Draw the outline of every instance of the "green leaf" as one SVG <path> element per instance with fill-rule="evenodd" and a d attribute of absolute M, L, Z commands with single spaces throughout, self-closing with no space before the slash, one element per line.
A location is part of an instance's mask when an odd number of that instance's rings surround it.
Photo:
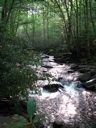
<path fill-rule="evenodd" d="M 35 120 L 32 122 L 37 123 L 44 121 L 45 121 L 45 115 L 38 115 L 33 119 Z"/>
<path fill-rule="evenodd" d="M 27 111 L 30 118 L 31 120 L 34 115 L 36 108 L 36 103 L 35 99 L 30 99 L 27 103 Z"/>

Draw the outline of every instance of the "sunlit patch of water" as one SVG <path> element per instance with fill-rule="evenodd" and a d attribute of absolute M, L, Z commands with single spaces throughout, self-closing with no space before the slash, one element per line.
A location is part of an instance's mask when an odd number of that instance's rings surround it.
<path fill-rule="evenodd" d="M 46 113 L 46 114 L 50 119 L 50 121 L 62 121 L 67 123 L 71 121 L 72 122 L 77 115 L 78 97 L 77 99 L 78 95 L 78 94 L 75 89 L 76 86 L 73 82 L 72 84 L 68 86 L 68 85 L 63 86 L 65 87 L 63 91 L 61 92 L 58 91 L 53 93 L 47 92 L 49 91 L 42 90 L 42 94 L 40 96 L 36 95 L 35 96 L 37 100 L 37 104 L 39 113 L 41 112 Z M 31 94 L 30 96 L 32 96 Z"/>
<path fill-rule="evenodd" d="M 49 62 L 46 61 L 42 63 L 47 66 L 57 66 L 58 64 L 52 61 L 51 63 L 51 61 Z"/>
<path fill-rule="evenodd" d="M 59 112 L 61 114 L 65 114 L 63 115 L 68 117 L 69 115 L 74 116 L 76 113 L 77 115 L 76 108 L 76 107 L 73 103 L 68 96 L 64 95 L 62 98 L 62 104 L 60 105 Z"/>
<path fill-rule="evenodd" d="M 78 114 L 77 112 L 77 108 L 78 102 L 74 99 L 70 98 L 70 96 L 66 94 L 58 92 L 56 93 L 50 93 L 52 94 L 44 92 L 43 92 L 42 96 L 41 96 L 36 99 L 37 101 L 37 103 L 38 113 L 42 113 L 46 114 L 47 118 L 47 120 L 48 118 L 50 123 L 50 121 L 52 122 L 56 121 L 57 122 L 62 122 L 67 123 L 74 122 L 75 119 Z"/>
<path fill-rule="evenodd" d="M 56 98 L 59 94 L 58 90 L 57 92 L 55 92 L 51 93 L 47 91 L 44 90 L 40 97 L 40 99 L 51 99 Z"/>

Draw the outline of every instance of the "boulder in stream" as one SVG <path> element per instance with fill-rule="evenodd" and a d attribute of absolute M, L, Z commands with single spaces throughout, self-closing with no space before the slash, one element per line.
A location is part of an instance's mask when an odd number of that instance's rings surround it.
<path fill-rule="evenodd" d="M 94 78 L 82 84 L 84 88 L 88 89 L 89 90 L 96 90 L 96 78 Z"/>
<path fill-rule="evenodd" d="M 76 70 L 78 69 L 78 65 L 74 63 L 73 63 L 71 64 L 70 65 L 71 69 Z"/>
<path fill-rule="evenodd" d="M 47 68 L 53 68 L 53 66 L 49 65 L 45 65 L 42 67 Z"/>
<path fill-rule="evenodd" d="M 58 91 L 59 88 L 63 88 L 63 85 L 58 82 L 56 83 L 51 83 L 47 85 L 43 86 L 43 89 L 50 92 L 54 92 Z"/>
<path fill-rule="evenodd" d="M 78 80 L 82 82 L 86 82 L 86 81 L 90 80 L 91 76 L 91 73 L 89 72 L 87 72 L 83 74 L 78 77 Z"/>

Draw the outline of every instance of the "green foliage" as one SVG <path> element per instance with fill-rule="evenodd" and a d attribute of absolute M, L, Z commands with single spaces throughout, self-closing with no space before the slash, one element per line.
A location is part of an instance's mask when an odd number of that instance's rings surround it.
<path fill-rule="evenodd" d="M 27 88 L 29 88 L 33 89 L 34 82 L 38 79 L 37 75 L 36 74 L 36 70 L 29 67 L 28 65 L 39 65 L 39 58 L 36 58 L 36 56 L 32 49 L 31 45 L 28 44 L 23 41 L 17 42 L 16 39 L 5 39 L 8 41 L 1 44 L 0 49 L 0 81 L 0 99 L 5 97 L 11 97 L 16 99 L 23 97 L 23 98 L 28 96 Z"/>
<path fill-rule="evenodd" d="M 32 119 L 34 115 L 36 108 L 36 103 L 35 99 L 30 99 L 27 103 L 27 112 L 30 118 L 30 124 L 32 121 Z"/>
<path fill-rule="evenodd" d="M 27 126 L 29 127 L 27 128 L 36 128 L 36 124 L 37 124 L 44 121 L 45 120 L 45 116 L 43 115 L 34 115 L 36 110 L 36 103 L 35 99 L 30 99 L 27 103 L 27 108 L 28 116 L 30 117 L 30 121 Z"/>
<path fill-rule="evenodd" d="M 26 119 L 22 117 L 17 114 L 15 114 L 12 119 L 12 122 L 8 123 L 6 123 L 2 124 L 8 128 L 24 128 L 24 125 L 26 125 L 27 121 Z"/>
<path fill-rule="evenodd" d="M 30 99 L 27 103 L 27 109 L 28 115 L 30 119 L 30 122 L 29 122 L 24 118 L 16 114 L 14 116 L 12 119 L 12 122 L 10 123 L 4 123 L 4 125 L 8 128 L 36 128 L 36 126 L 37 124 L 42 122 L 45 121 L 45 116 L 43 115 L 33 115 L 35 114 L 36 107 L 36 103 L 35 99 Z M 33 117 L 34 116 L 34 119 Z"/>
<path fill-rule="evenodd" d="M 81 51 L 84 51 L 85 55 L 87 54 L 88 55 L 92 54 L 92 43 L 88 40 L 94 40 L 96 37 L 96 20 L 95 11 L 96 13 L 95 1 L 93 0 L 86 1 L 82 0 L 70 1 L 66 1 L 58 0 L 60 1 L 54 0 L 14 0 L 16 1 L 10 0 L 1 0 L 0 3 L 0 14 L 1 20 L 0 18 L 0 23 L 2 23 L 0 26 L 2 26 L 6 29 L 8 33 L 15 35 L 18 35 L 18 37 L 22 37 L 26 39 L 27 41 L 31 42 L 35 50 L 48 52 L 51 49 L 55 50 L 57 48 L 62 44 L 69 50 L 71 51 L 74 49 L 79 56 L 82 55 Z M 6 37 L 6 34 L 3 32 L 1 32 L 1 27 L 0 28 L 0 39 L 2 39 L 2 36 Z"/>

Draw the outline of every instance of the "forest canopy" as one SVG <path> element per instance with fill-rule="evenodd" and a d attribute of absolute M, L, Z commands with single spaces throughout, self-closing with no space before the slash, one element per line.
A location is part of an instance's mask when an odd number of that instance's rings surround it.
<path fill-rule="evenodd" d="M 88 58 L 90 55 L 92 51 L 93 54 L 94 49 L 94 45 L 93 41 L 95 40 L 96 36 L 96 17 L 95 13 L 96 9 L 96 1 L 94 0 L 22 0 L 1 0 L 0 5 L 0 27 L 2 31 L 6 27 L 6 31 L 12 35 L 17 36 L 24 39 L 32 44 L 34 48 L 38 50 L 42 49 L 43 50 L 48 50 L 48 46 L 50 49 L 50 47 L 54 48 L 54 45 L 64 47 L 64 49 L 68 49 L 72 51 L 74 49 L 78 55 L 84 50 L 86 51 Z M 2 34 L 1 32 L 1 37 L 6 35 Z"/>

